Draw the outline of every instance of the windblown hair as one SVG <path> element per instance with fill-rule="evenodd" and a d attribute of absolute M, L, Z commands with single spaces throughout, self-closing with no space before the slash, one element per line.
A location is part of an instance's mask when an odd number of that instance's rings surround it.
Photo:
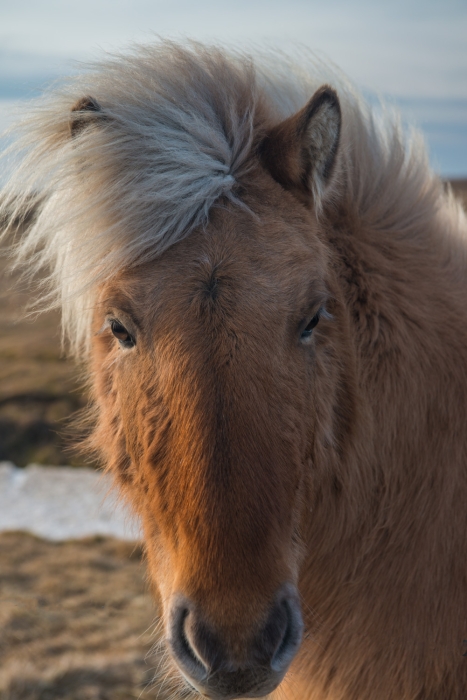
<path fill-rule="evenodd" d="M 210 210 L 228 199 L 241 205 L 241 179 L 251 163 L 266 126 L 275 125 L 301 108 L 323 81 L 335 87 L 341 102 L 343 125 L 337 173 L 334 179 L 334 195 L 351 206 L 365 223 L 387 229 L 397 225 L 399 231 L 432 218 L 442 195 L 441 183 L 429 170 L 422 140 L 414 134 L 406 140 L 397 117 L 386 109 L 377 117 L 342 74 L 309 56 L 300 66 L 283 56 L 259 55 L 255 58 L 193 43 L 183 47 L 167 41 L 90 65 L 88 72 L 56 87 L 34 104 L 30 115 L 16 127 L 20 134 L 6 155 L 20 161 L 2 197 L 0 216 L 14 226 L 25 210 L 37 205 L 37 218 L 16 246 L 17 262 L 27 264 L 27 275 L 47 269 L 42 308 L 61 305 L 64 331 L 76 355 L 87 355 L 96 287 L 126 267 L 149 261 L 208 221 Z M 80 112 L 74 137 L 70 132 L 72 110 L 87 96 L 96 102 L 95 109 Z M 316 210 L 322 208 L 321 192 L 314 192 Z"/>

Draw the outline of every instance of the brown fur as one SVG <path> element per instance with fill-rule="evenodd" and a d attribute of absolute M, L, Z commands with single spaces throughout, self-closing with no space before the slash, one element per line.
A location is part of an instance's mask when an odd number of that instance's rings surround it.
<path fill-rule="evenodd" d="M 139 325 L 138 343 L 132 354 L 120 351 L 106 330 L 95 338 L 94 369 L 101 422 L 94 438 L 143 518 L 150 569 L 164 605 L 178 589 L 204 606 L 229 639 L 240 648 L 282 579 L 298 579 L 308 633 L 280 697 L 323 700 L 461 700 L 467 693 L 466 652 L 466 481 L 467 341 L 464 274 L 456 274 L 457 260 L 448 260 L 443 236 L 428 227 L 416 238 L 367 229 L 345 212 L 331 213 L 320 223 L 258 165 L 244 180 L 245 202 L 260 220 L 229 206 L 212 217 L 209 227 L 168 250 L 160 259 L 120 277 L 103 290 L 95 328 L 108 310 Z M 296 329 L 327 297 L 332 320 L 320 320 L 312 346 L 300 347 Z"/>
<path fill-rule="evenodd" d="M 116 274 L 104 279 L 98 265 L 85 289 L 99 288 L 94 310 L 91 368 L 98 424 L 91 440 L 143 521 L 150 573 L 166 627 L 174 595 L 189 598 L 215 629 L 237 665 L 246 664 L 250 640 L 262 629 L 277 590 L 285 582 L 298 585 L 306 627 L 302 647 L 274 698 L 305 700 L 464 700 L 467 696 L 467 506 L 467 269 L 465 220 L 417 152 L 406 152 L 396 126 L 383 137 L 360 102 L 348 92 L 341 110 L 336 92 L 324 86 L 297 115 L 279 118 L 254 89 L 255 109 L 244 111 L 245 95 L 236 65 L 200 49 L 194 54 L 168 46 L 169 78 L 160 84 L 189 86 L 192 103 L 201 105 L 226 141 L 248 122 L 248 138 L 238 139 L 241 167 L 220 173 L 223 194 L 210 209 L 209 220 L 151 252 L 151 228 L 145 227 L 144 262 L 121 267 L 118 256 L 128 245 L 122 234 L 104 260 L 117 260 Z M 117 99 L 104 129 L 83 130 L 73 142 L 78 162 L 96 167 L 84 148 L 108 139 L 107 156 L 113 167 L 103 164 L 97 182 L 110 178 L 122 198 L 136 179 L 118 180 L 134 149 L 143 147 L 135 122 L 119 116 Z M 306 343 L 301 333 L 323 306 L 327 310 Z M 117 337 L 134 337 L 135 347 L 122 348 L 112 335 L 111 324 L 118 321 Z M 95 241 L 104 246 L 129 212 Z M 133 231 L 138 231 L 137 188 L 133 196 Z M 127 159 L 111 161 L 111 154 L 124 144 Z M 194 150 L 182 176 L 190 177 L 198 146 Z M 210 150 L 206 130 L 198 143 Z M 148 124 L 160 124 L 147 107 Z"/>

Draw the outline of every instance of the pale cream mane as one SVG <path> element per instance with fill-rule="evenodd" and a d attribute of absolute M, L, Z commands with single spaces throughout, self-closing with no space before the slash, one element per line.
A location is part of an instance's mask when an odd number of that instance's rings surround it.
<path fill-rule="evenodd" d="M 64 332 L 76 354 L 86 356 L 97 286 L 128 266 L 152 259 L 208 220 L 210 210 L 222 196 L 238 203 L 235 187 L 258 141 L 258 112 L 267 113 L 271 125 L 299 110 L 322 83 L 336 87 L 343 111 L 343 128 L 337 173 L 327 202 L 340 200 L 368 225 L 383 230 L 410 231 L 427 223 L 442 210 L 446 227 L 457 230 L 461 213 L 454 201 L 444 197 L 441 184 L 429 169 L 422 139 L 415 134 L 406 139 L 395 115 L 382 111 L 378 119 L 341 72 L 305 54 L 299 65 L 282 55 L 258 53 L 254 57 L 193 43 L 183 47 L 168 41 L 135 49 L 129 54 L 110 58 L 90 66 L 87 72 L 55 88 L 31 106 L 31 114 L 18 126 L 18 136 L 7 155 L 19 163 L 1 198 L 0 217 L 14 223 L 26 208 L 40 202 L 37 219 L 17 243 L 17 259 L 31 275 L 43 268 L 49 271 L 41 307 L 61 306 Z M 70 137 L 70 109 L 84 96 L 93 96 L 103 111 L 89 114 L 90 128 L 81 129 L 75 139 Z"/>

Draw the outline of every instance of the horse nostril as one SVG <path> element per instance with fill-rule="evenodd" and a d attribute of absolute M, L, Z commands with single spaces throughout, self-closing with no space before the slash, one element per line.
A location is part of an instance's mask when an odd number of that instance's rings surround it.
<path fill-rule="evenodd" d="M 268 620 L 257 642 L 257 655 L 262 657 L 263 662 L 270 664 L 271 669 L 276 672 L 284 672 L 300 646 L 303 629 L 303 623 L 296 588 L 288 584 L 281 589 L 276 603 L 273 607 Z"/>
<path fill-rule="evenodd" d="M 285 615 L 287 620 L 283 635 L 271 659 L 271 667 L 273 671 L 282 672 L 289 664 L 300 646 L 303 630 L 303 622 L 298 602 L 293 599 L 286 599 L 281 602 L 281 607 Z"/>
<path fill-rule="evenodd" d="M 181 603 L 174 607 L 172 614 L 170 637 L 168 641 L 173 654 L 178 664 L 194 679 L 198 681 L 203 681 L 209 674 L 209 668 L 204 660 L 196 649 L 196 646 L 192 640 L 188 623 L 190 610 Z"/>

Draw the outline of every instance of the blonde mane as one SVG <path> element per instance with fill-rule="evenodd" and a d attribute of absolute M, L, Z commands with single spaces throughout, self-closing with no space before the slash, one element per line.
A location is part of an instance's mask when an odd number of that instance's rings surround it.
<path fill-rule="evenodd" d="M 237 185 L 248 168 L 266 125 L 273 125 L 300 109 L 324 82 L 336 87 L 342 107 L 343 129 L 333 200 L 341 202 L 370 226 L 408 232 L 422 226 L 443 209 L 449 229 L 458 227 L 460 213 L 454 201 L 446 199 L 439 179 L 430 171 L 421 138 L 414 133 L 407 140 L 396 115 L 384 110 L 377 117 L 342 74 L 307 55 L 299 65 L 282 55 L 259 54 L 254 57 L 192 43 L 182 47 L 168 41 L 156 45 L 136 48 L 129 54 L 108 58 L 81 75 L 50 91 L 32 106 L 31 114 L 18 127 L 18 136 L 6 155 L 19 163 L 1 198 L 0 216 L 13 227 L 27 207 L 37 206 L 35 222 L 16 244 L 17 262 L 25 265 L 28 275 L 48 270 L 41 307 L 61 306 L 63 314 L 63 329 L 75 354 L 85 356 L 88 350 L 92 315 L 97 286 L 126 267 L 151 260 L 195 229 L 206 224 L 212 207 L 225 198 L 242 205 Z M 102 110 L 82 115 L 90 124 L 73 138 L 70 134 L 70 109 L 87 95 L 96 100 Z"/>

